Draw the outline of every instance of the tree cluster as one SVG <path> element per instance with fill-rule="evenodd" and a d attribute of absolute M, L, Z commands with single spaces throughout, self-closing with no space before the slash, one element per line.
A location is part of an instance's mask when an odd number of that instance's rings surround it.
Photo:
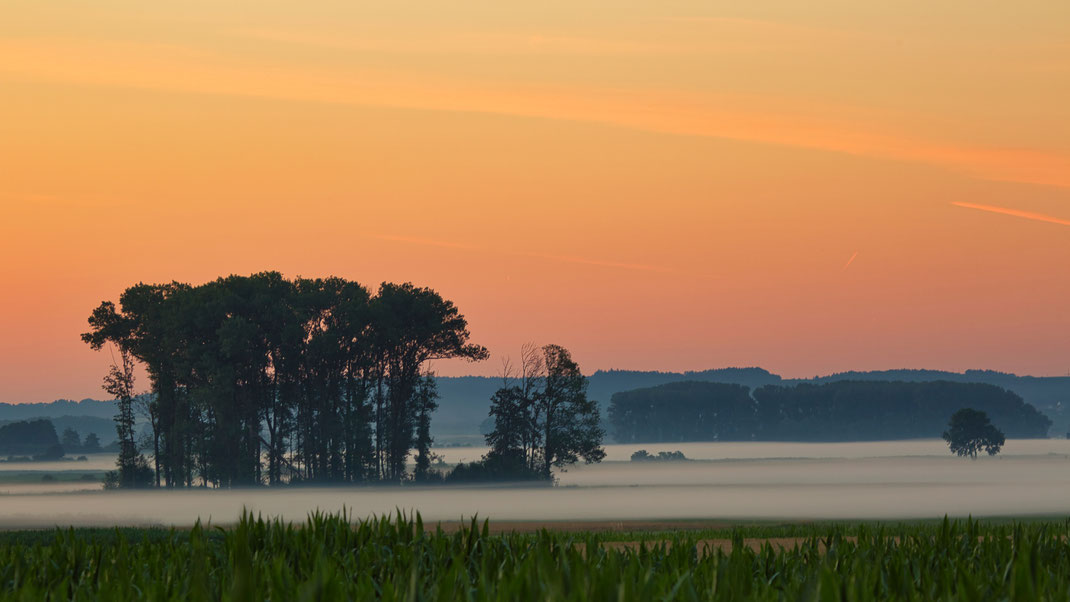
<path fill-rule="evenodd" d="M 552 479 L 552 468 L 563 468 L 582 459 L 588 463 L 600 461 L 606 454 L 601 446 L 604 433 L 601 427 L 597 402 L 587 398 L 587 380 L 567 349 L 557 345 L 547 345 L 540 348 L 529 344 L 522 348 L 519 365 L 514 366 L 507 361 L 503 370 L 503 384 L 492 396 L 489 414 L 493 421 L 493 428 L 484 436 L 490 451 L 480 462 L 458 466 L 450 475 L 448 480 L 457 482 L 495 480 Z"/>
<path fill-rule="evenodd" d="M 654 462 L 677 461 L 686 461 L 687 459 L 682 451 L 663 451 L 653 454 L 644 449 L 639 449 L 630 456 L 630 460 L 634 462 Z"/>
<path fill-rule="evenodd" d="M 1022 438 L 1045 437 L 1052 421 L 1012 392 L 992 385 L 938 381 L 925 382 L 839 381 L 820 385 L 764 386 L 752 391 L 743 386 L 701 382 L 683 382 L 613 394 L 609 411 L 609 420 L 617 442 L 714 441 L 763 440 L 776 441 L 859 441 L 940 437 L 951 415 L 965 406 L 987 412 L 1009 437 Z"/>
<path fill-rule="evenodd" d="M 245 276 L 231 276 L 196 286 L 177 282 L 159 285 L 137 284 L 122 293 L 118 306 L 106 301 L 93 311 L 84 340 L 97 350 L 112 343 L 121 355 L 104 386 L 119 401 L 120 473 L 131 451 L 133 410 L 145 413 L 151 430 L 152 473 L 155 484 L 169 487 L 254 485 L 263 483 L 397 481 L 408 478 L 407 461 L 416 449 L 416 479 L 425 474 L 430 463 L 430 414 L 436 408 L 434 381 L 425 369 L 432 360 L 450 358 L 485 359 L 487 349 L 470 343 L 467 322 L 454 305 L 432 290 L 407 284 L 383 283 L 374 295 L 357 283 L 338 278 L 288 280 L 275 271 Z M 151 396 L 135 396 L 125 356 L 144 365 L 151 384 Z"/>
<path fill-rule="evenodd" d="M 0 426 L 0 454 L 11 456 L 31 457 L 36 460 L 46 460 L 63 458 L 64 450 L 60 443 L 53 425 L 51 421 L 46 419 L 34 419 L 32 420 L 11 422 Z"/>
<path fill-rule="evenodd" d="M 84 440 L 78 432 L 72 428 L 65 428 L 61 437 L 61 444 L 66 453 L 70 454 L 83 453 L 81 454 L 100 453 L 102 449 L 99 438 L 96 434 L 91 432 L 87 434 Z"/>

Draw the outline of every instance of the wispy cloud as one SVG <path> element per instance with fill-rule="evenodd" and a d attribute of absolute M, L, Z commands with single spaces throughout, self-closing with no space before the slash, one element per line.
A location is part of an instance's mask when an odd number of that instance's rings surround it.
<path fill-rule="evenodd" d="M 392 35 L 377 34 L 343 35 L 306 31 L 255 28 L 243 28 L 226 31 L 227 35 L 243 39 L 346 51 L 403 54 L 435 53 L 440 54 L 506 55 L 525 55 L 554 54 L 584 56 L 641 56 L 694 53 L 704 50 L 682 44 L 657 43 L 584 36 L 529 32 L 461 32 L 417 31 L 396 32 Z"/>
<path fill-rule="evenodd" d="M 960 207 L 1006 215 L 1065 226 L 1070 226 L 1070 220 L 1044 214 L 1002 207 L 962 202 L 953 202 L 950 204 Z"/>
<path fill-rule="evenodd" d="M 507 115 L 599 124 L 665 134 L 715 138 L 818 150 L 933 165 L 981 179 L 1070 187 L 1070 154 L 1051 150 L 974 145 L 902 133 L 883 122 L 881 115 L 830 104 L 807 105 L 801 101 L 786 103 L 781 99 L 670 89 L 637 88 L 621 89 L 564 84 L 554 85 L 448 77 L 440 72 L 346 67 L 286 66 L 225 56 L 197 57 L 165 47 L 132 43 L 95 44 L 84 40 L 0 40 L 0 74 L 19 79 L 311 102 Z"/>

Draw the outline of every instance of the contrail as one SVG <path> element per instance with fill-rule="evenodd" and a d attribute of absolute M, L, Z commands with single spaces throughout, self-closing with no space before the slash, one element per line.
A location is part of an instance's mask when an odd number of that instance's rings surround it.
<path fill-rule="evenodd" d="M 849 259 L 844 266 L 843 265 L 842 271 L 846 271 L 854 261 L 857 257 L 859 253 L 856 251 Z"/>
<path fill-rule="evenodd" d="M 1049 215 L 1007 208 L 963 202 L 952 202 L 951 204 L 956 206 L 1007 215 L 1066 226 L 1070 226 L 1070 220 L 1058 218 Z"/>

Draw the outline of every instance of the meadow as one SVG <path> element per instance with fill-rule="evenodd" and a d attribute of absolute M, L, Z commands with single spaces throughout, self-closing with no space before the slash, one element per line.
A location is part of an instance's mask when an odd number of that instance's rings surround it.
<path fill-rule="evenodd" d="M 1023 600 L 1066 599 L 1070 594 L 1070 521 L 986 522 L 972 520 L 919 523 L 736 526 L 725 530 L 654 532 L 619 534 L 549 531 L 492 533 L 488 523 L 474 521 L 451 532 L 405 515 L 353 522 L 350 517 L 315 513 L 298 525 L 244 514 L 233 528 L 149 529 L 96 529 L 7 532 L 0 535 L 0 597 L 7 599 L 148 600 L 520 600 Z"/>

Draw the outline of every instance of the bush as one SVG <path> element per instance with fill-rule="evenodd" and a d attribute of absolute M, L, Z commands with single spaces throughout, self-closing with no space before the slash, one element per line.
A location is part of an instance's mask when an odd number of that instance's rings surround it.
<path fill-rule="evenodd" d="M 670 452 L 664 451 L 660 452 L 656 455 L 653 455 L 645 450 L 639 450 L 632 454 L 631 461 L 635 462 L 652 461 L 684 461 L 688 460 L 681 451 L 674 451 Z"/>
<path fill-rule="evenodd" d="M 58 460 L 63 458 L 65 452 L 62 446 L 58 444 L 54 444 L 45 449 L 42 453 L 33 456 L 34 461 L 43 461 Z"/>
<path fill-rule="evenodd" d="M 105 489 L 136 488 L 146 488 L 151 487 L 154 483 L 154 472 L 143 460 L 134 467 L 129 481 L 124 483 L 120 476 L 120 471 L 109 471 L 104 475 L 103 485 Z"/>
<path fill-rule="evenodd" d="M 496 455 L 492 452 L 479 461 L 468 463 L 459 463 L 445 478 L 446 483 L 499 482 L 534 481 L 542 480 L 542 475 L 537 471 L 528 468 L 521 454 Z"/>

